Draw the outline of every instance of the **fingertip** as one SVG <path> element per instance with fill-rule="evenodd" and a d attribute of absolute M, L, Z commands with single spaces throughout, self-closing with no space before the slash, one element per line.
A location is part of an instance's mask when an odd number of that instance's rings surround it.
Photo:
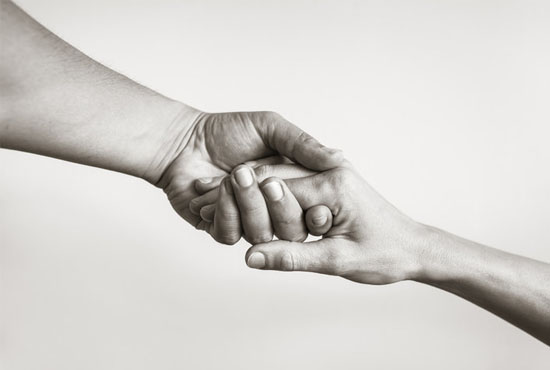
<path fill-rule="evenodd" d="M 198 230 L 200 230 L 207 231 L 209 223 L 203 220 L 200 220 L 196 226 L 194 227 Z"/>
<path fill-rule="evenodd" d="M 198 194 L 202 195 L 217 187 L 221 182 L 223 180 L 224 176 L 220 176 L 218 177 L 205 177 L 197 179 L 194 182 L 194 187 Z"/>
<path fill-rule="evenodd" d="M 253 252 L 247 257 L 246 262 L 248 266 L 248 267 L 256 269 L 263 269 L 266 265 L 266 258 L 264 254 L 260 252 Z"/>
<path fill-rule="evenodd" d="M 272 269 L 270 262 L 273 257 L 272 255 L 274 251 L 270 251 L 270 248 L 277 244 L 277 241 L 269 241 L 271 242 L 262 243 L 251 246 L 245 253 L 245 261 L 247 265 L 252 268 Z M 262 261 L 263 263 L 262 267 L 254 267 L 260 265 L 258 261 Z M 251 266 L 251 262 L 254 262 L 253 266 Z M 263 261 L 260 259 L 262 257 Z"/>
<path fill-rule="evenodd" d="M 244 237 L 250 244 L 255 245 L 264 244 L 269 242 L 273 240 L 273 232 L 271 228 L 272 227 L 270 227 L 263 230 L 255 231 L 255 232 L 252 236 L 248 235 L 245 233 Z"/>
<path fill-rule="evenodd" d="M 213 222 L 215 213 L 216 206 L 215 204 L 211 204 L 205 206 L 200 209 L 200 215 L 203 220 L 207 222 Z"/>
<path fill-rule="evenodd" d="M 232 185 L 237 186 L 240 188 L 247 188 L 254 184 L 255 180 L 256 181 L 253 169 L 245 164 L 242 164 L 237 166 L 232 170 L 231 175 L 231 179 Z"/>
<path fill-rule="evenodd" d="M 235 231 L 231 232 L 227 232 L 222 234 L 219 233 L 215 226 L 214 227 L 214 231 L 212 235 L 216 241 L 222 244 L 231 246 L 236 244 L 241 239 L 241 235 L 239 232 Z"/>
<path fill-rule="evenodd" d="M 269 202 L 276 202 L 281 200 L 285 197 L 285 192 L 282 184 L 279 178 L 274 177 L 270 177 L 263 181 L 260 186 L 264 195 Z"/>
<path fill-rule="evenodd" d="M 200 215 L 200 211 L 201 207 L 200 203 L 199 198 L 195 198 L 191 200 L 189 204 L 189 209 L 192 214 L 198 216 Z"/>
<path fill-rule="evenodd" d="M 213 180 L 210 178 L 202 178 L 194 180 L 193 185 L 194 183 L 194 187 L 198 194 L 200 195 L 204 194 L 207 190 L 205 190 L 205 187 Z"/>
<path fill-rule="evenodd" d="M 325 234 L 331 229 L 332 225 L 333 217 L 332 213 L 329 208 L 323 205 L 317 205 L 307 210 L 305 220 L 306 218 L 306 226 L 310 234 L 317 236 L 320 236 Z"/>
<path fill-rule="evenodd" d="M 218 188 L 214 188 L 205 194 L 198 196 L 190 201 L 188 206 L 189 210 L 193 215 L 200 216 L 200 209 L 207 205 L 214 204 L 218 198 L 219 192 Z"/>
<path fill-rule="evenodd" d="M 298 243 L 280 240 L 278 240 L 255 245 L 246 252 L 245 259 L 247 265 L 252 268 L 266 270 L 293 271 L 296 267 L 295 263 L 296 261 L 292 249 L 297 246 L 302 246 L 302 244 Z"/>

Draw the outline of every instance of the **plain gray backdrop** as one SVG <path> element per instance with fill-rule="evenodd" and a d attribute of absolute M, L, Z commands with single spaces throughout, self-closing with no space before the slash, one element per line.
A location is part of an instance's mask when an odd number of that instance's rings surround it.
<path fill-rule="evenodd" d="M 489 245 L 542 260 L 550 261 L 550 104 L 550 3 L 541 1 L 100 1 L 22 0 L 17 3 L 55 33 L 100 62 L 171 97 L 207 111 L 275 110 L 330 146 L 342 148 L 366 179 L 395 205 L 414 218 Z M 361 285 L 337 278 L 301 273 L 290 274 L 250 270 L 244 264 L 245 241 L 233 247 L 219 245 L 204 233 L 194 230 L 173 212 L 161 191 L 140 180 L 116 173 L 22 153 L 0 149 L 0 368 L 8 370 L 35 369 L 366 369 L 547 369 L 550 358 L 548 347 L 492 315 L 448 293 L 410 282 L 380 287 Z"/>

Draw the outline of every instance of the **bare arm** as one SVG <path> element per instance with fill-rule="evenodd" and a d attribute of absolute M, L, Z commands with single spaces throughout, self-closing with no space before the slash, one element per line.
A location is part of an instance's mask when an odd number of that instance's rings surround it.
<path fill-rule="evenodd" d="M 189 211 L 189 200 L 198 195 L 192 184 L 196 178 L 226 175 L 237 164 L 280 153 L 313 170 L 323 170 L 335 167 L 342 159 L 340 153 L 326 148 L 275 112 L 205 113 L 163 96 L 115 72 L 91 59 L 47 30 L 10 1 L 0 0 L 0 147 L 35 153 L 121 172 L 142 178 L 162 188 L 167 194 L 175 210 L 193 226 L 202 227 L 200 217 Z"/>
<path fill-rule="evenodd" d="M 455 294 L 493 313 L 550 345 L 550 264 L 508 253 L 467 240 L 438 229 L 428 227 L 424 240 L 425 245 L 424 266 L 423 273 L 418 276 L 416 280 L 439 288 Z"/>
<path fill-rule="evenodd" d="M 174 144 L 174 140 L 197 115 L 198 111 L 167 98 L 97 63 L 50 32 L 9 1 L 1 0 L 0 36 L 1 40 L 0 79 L 2 108 L 0 114 L 0 147 L 21 150 L 114 170 L 141 177 L 153 182 L 157 181 L 168 159 L 160 149 Z M 181 114 L 184 119 L 175 119 Z"/>

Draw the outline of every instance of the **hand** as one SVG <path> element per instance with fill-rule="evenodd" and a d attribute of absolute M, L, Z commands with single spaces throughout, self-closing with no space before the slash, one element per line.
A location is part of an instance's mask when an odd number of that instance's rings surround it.
<path fill-rule="evenodd" d="M 189 202 L 199 195 L 193 185 L 193 181 L 200 178 L 204 181 L 227 174 L 238 164 L 263 158 L 277 153 L 285 156 L 311 170 L 326 170 L 338 166 L 343 159 L 340 151 L 326 148 L 310 136 L 274 112 L 242 112 L 240 113 L 221 113 L 215 114 L 201 113 L 187 130 L 178 144 L 181 148 L 172 163 L 167 167 L 157 185 L 163 188 L 176 212 L 194 226 L 200 228 L 206 227 L 198 215 L 192 213 L 189 208 Z"/>
<path fill-rule="evenodd" d="M 196 181 L 195 186 L 197 191 L 203 195 L 190 201 L 190 209 L 193 214 L 200 215 L 203 220 L 204 229 L 217 241 L 224 244 L 233 244 L 239 240 L 243 231 L 245 239 L 253 244 L 271 241 L 274 233 L 280 240 L 303 241 L 307 238 L 308 232 L 314 235 L 321 235 L 327 232 L 332 225 L 332 214 L 327 207 L 320 205 L 307 209 L 305 217 L 301 206 L 283 182 L 268 182 L 270 176 L 277 176 L 281 178 L 296 178 L 310 176 L 316 173 L 300 166 L 283 161 L 278 157 L 271 157 L 264 160 L 238 166 L 232 172 L 230 176 L 217 178 L 207 184 Z"/>
<path fill-rule="evenodd" d="M 306 243 L 283 241 L 275 241 L 256 245 L 249 249 L 246 255 L 247 264 L 251 267 L 268 270 L 295 271 L 307 271 L 340 276 L 356 282 L 372 284 L 385 284 L 415 278 L 421 267 L 419 257 L 422 252 L 418 241 L 424 227 L 406 216 L 390 204 L 368 185 L 349 165 L 304 178 L 284 180 L 270 177 L 263 185 L 264 189 L 272 183 L 286 184 L 304 209 L 321 204 L 327 205 L 333 215 L 333 226 L 322 240 Z M 234 188 L 237 197 L 240 189 Z"/>

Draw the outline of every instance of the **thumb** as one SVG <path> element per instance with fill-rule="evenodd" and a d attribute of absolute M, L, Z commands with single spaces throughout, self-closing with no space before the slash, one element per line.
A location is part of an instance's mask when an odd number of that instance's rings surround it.
<path fill-rule="evenodd" d="M 338 275 L 341 271 L 341 260 L 335 240 L 327 239 L 323 239 L 317 241 L 305 243 L 284 241 L 280 240 L 259 244 L 252 247 L 248 250 L 245 257 L 248 266 L 252 268 L 267 270 L 292 271 L 304 271 L 313 272 L 331 275 Z"/>
<path fill-rule="evenodd" d="M 258 133 L 264 142 L 272 149 L 309 169 L 319 171 L 329 170 L 338 166 L 342 163 L 343 159 L 342 151 L 336 149 L 332 149 L 324 146 L 311 136 L 276 113 L 270 112 L 255 112 L 251 118 Z M 261 115 L 261 117 L 254 117 L 254 115 Z"/>
<path fill-rule="evenodd" d="M 326 234 L 332 227 L 333 220 L 333 216 L 331 210 L 327 207 L 323 205 L 316 205 L 316 206 L 309 208 L 306 212 L 305 216 L 306 226 L 309 233 L 316 236 L 320 236 Z"/>

